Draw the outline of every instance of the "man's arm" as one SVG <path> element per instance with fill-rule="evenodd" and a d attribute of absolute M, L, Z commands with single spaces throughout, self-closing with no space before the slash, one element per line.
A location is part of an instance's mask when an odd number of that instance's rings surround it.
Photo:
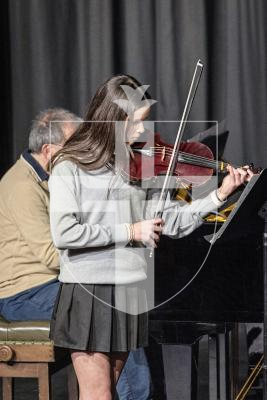
<path fill-rule="evenodd" d="M 59 255 L 53 243 L 50 230 L 49 212 L 45 201 L 42 197 L 39 187 L 27 182 L 21 182 L 11 189 L 7 206 L 10 211 L 10 216 L 18 228 L 18 232 L 22 236 L 37 259 L 49 269 L 59 269 Z"/>

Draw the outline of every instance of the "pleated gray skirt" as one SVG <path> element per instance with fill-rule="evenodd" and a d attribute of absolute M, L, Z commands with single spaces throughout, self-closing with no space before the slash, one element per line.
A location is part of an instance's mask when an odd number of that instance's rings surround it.
<path fill-rule="evenodd" d="M 61 283 L 55 303 L 50 326 L 50 337 L 58 347 L 87 351 L 108 352 L 121 352 L 134 350 L 139 347 L 143 347 L 148 345 L 148 313 L 142 313 L 138 315 L 134 315 L 121 311 L 114 307 L 115 303 L 115 285 L 101 285 L 85 284 Z M 119 289 L 123 294 L 122 298 L 127 302 L 132 302 L 144 297 L 144 293 L 134 293 L 137 295 L 129 297 L 129 292 L 132 293 L 138 289 L 120 286 Z"/>

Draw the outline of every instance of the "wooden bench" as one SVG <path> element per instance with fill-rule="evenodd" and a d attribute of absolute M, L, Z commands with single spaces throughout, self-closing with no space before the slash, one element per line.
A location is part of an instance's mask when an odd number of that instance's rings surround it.
<path fill-rule="evenodd" d="M 39 389 L 39 400 L 51 400 L 51 377 L 53 373 L 63 368 L 67 368 L 68 384 L 68 400 L 78 400 L 78 387 L 75 374 L 68 351 L 64 349 L 55 348 L 53 342 L 49 338 L 49 334 L 50 326 L 49 321 L 8 321 L 0 316 L 0 377 L 2 377 L 3 387 L 2 385 L 3 400 L 13 400 L 13 378 L 37 378 Z"/>

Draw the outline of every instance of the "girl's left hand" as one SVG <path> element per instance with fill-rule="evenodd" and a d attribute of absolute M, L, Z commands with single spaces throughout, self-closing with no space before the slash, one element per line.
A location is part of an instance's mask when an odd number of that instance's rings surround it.
<path fill-rule="evenodd" d="M 227 168 L 229 173 L 224 179 L 223 178 L 222 184 L 217 191 L 217 195 L 220 200 L 223 201 L 231 194 L 241 185 L 249 181 L 254 174 L 253 173 L 249 168 L 250 167 L 246 166 L 242 168 L 238 168 L 236 169 L 229 165 Z"/>

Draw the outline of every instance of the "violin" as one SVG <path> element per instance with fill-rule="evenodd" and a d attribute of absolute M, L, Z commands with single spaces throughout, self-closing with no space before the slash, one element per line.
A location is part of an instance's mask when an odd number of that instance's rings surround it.
<path fill-rule="evenodd" d="M 209 148 L 203 144 L 191 142 L 182 142 L 182 137 L 194 98 L 196 93 L 203 69 L 202 61 L 198 59 L 196 65 L 178 130 L 173 147 L 163 142 L 160 137 L 156 137 L 156 140 L 153 146 L 148 146 L 147 159 L 152 158 L 152 164 L 148 170 L 151 178 L 151 170 L 155 178 L 159 172 L 165 174 L 154 217 L 162 217 L 165 205 L 171 184 L 171 178 L 176 175 L 179 181 L 181 177 L 190 184 L 199 185 L 204 183 L 210 178 L 213 173 L 214 169 L 222 171 L 228 166 L 221 161 L 219 162 L 214 160 L 213 155 Z M 130 162 L 130 175 L 137 179 L 141 171 L 141 179 L 144 180 L 146 173 L 146 167 L 149 167 L 145 157 L 142 157 L 142 151 L 146 150 L 146 146 L 134 152 L 140 156 L 133 156 L 132 168 Z M 152 248 L 149 256 L 152 257 L 153 253 Z"/>
<path fill-rule="evenodd" d="M 215 160 L 211 149 L 205 144 L 198 142 L 189 142 L 185 141 L 180 143 L 178 154 L 173 173 L 178 179 L 182 179 L 186 184 L 194 186 L 199 186 L 206 183 L 215 172 L 220 173 L 227 173 L 227 167 L 229 164 L 223 161 Z M 166 143 L 157 132 L 152 142 L 153 136 L 151 132 L 147 137 L 147 142 L 138 142 L 134 143 L 132 149 L 134 156 L 131 160 L 130 165 L 130 176 L 132 181 L 142 181 L 151 179 L 160 175 L 165 175 L 167 171 L 173 149 L 173 145 Z M 254 168 L 253 164 L 249 164 L 254 173 L 259 173 L 261 168 Z"/>

